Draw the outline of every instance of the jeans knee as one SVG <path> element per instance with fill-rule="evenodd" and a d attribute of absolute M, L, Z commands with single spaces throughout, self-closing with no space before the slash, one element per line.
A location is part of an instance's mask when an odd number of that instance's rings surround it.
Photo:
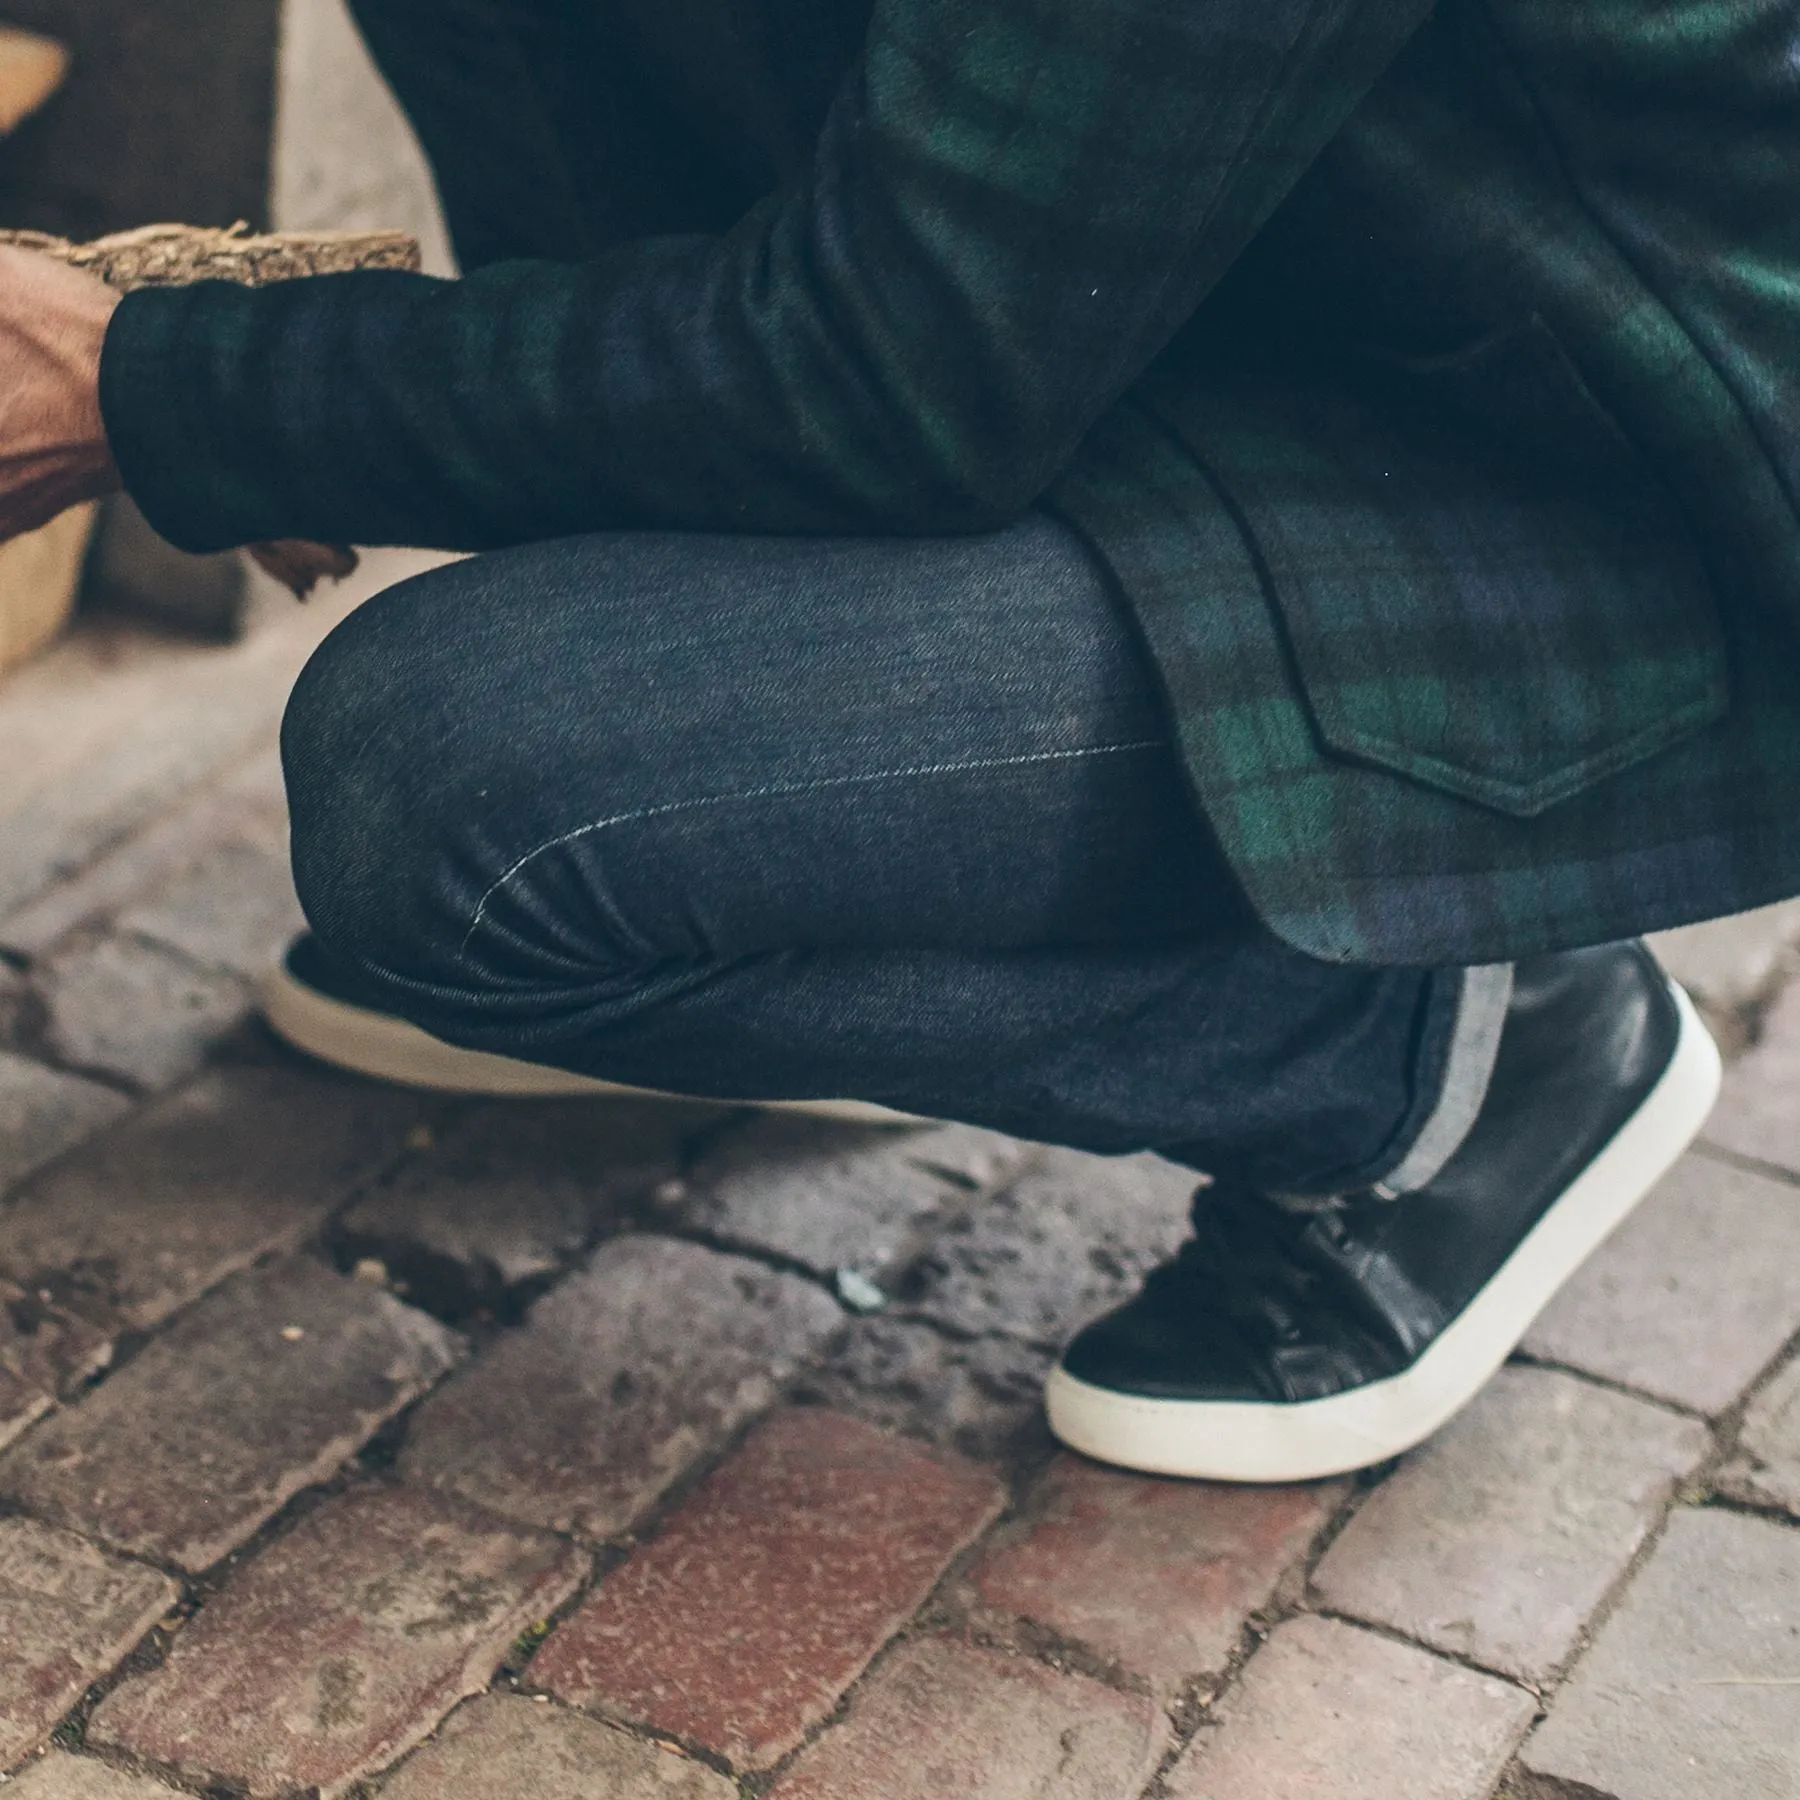
<path fill-rule="evenodd" d="M 293 691 L 283 720 L 281 750 L 289 801 L 292 861 L 297 892 L 309 922 L 320 939 L 345 960 L 393 963 L 418 938 L 415 890 L 424 846 L 419 828 L 429 795 L 429 719 L 406 652 L 406 607 L 382 596 L 338 625 L 308 661 Z"/>

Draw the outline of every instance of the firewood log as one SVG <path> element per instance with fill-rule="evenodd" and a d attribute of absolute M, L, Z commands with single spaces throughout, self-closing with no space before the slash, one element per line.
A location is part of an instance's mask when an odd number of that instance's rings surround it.
<path fill-rule="evenodd" d="M 146 226 L 81 244 L 33 231 L 0 231 L 0 243 L 45 254 L 92 273 L 119 291 L 221 280 L 254 286 L 303 277 L 376 269 L 416 272 L 420 266 L 419 244 L 407 234 L 389 231 L 253 234 L 243 224 L 226 231 L 166 224 Z M 355 570 L 358 558 L 349 547 L 284 540 L 248 547 L 256 562 L 303 600 L 320 579 L 340 580 Z"/>

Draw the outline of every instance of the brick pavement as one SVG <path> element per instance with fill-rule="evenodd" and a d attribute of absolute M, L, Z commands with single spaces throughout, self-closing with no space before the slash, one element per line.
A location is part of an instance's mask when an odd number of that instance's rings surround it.
<path fill-rule="evenodd" d="M 1163 1165 L 1042 1151 L 961 1127 L 868 1131 L 677 1104 L 470 1104 L 392 1092 L 301 1065 L 247 1020 L 249 980 L 294 921 L 269 736 L 279 691 L 325 614 L 271 637 L 227 653 L 77 639 L 0 696 L 0 765 L 26 771 L 0 806 L 0 1777 L 25 1800 L 160 1800 L 203 1792 L 487 1800 L 1356 1800 L 1797 1800 L 1800 1774 L 1800 1006 L 1793 908 L 1669 941 L 1736 1051 L 1724 1103 L 1700 1147 L 1538 1324 L 1517 1364 L 1434 1444 L 1362 1480 L 1266 1492 L 1137 1479 L 1055 1452 L 1036 1395 L 1056 1342 L 1179 1239 L 1187 1177 Z"/>

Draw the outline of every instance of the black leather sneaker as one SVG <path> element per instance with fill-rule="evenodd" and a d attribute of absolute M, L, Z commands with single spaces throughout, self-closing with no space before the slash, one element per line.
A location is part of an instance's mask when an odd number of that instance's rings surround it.
<path fill-rule="evenodd" d="M 1473 1128 L 1441 1171 L 1421 1188 L 1394 1198 L 1370 1191 L 1303 1203 L 1216 1183 L 1195 1198 L 1195 1234 L 1173 1261 L 1153 1272 L 1136 1298 L 1086 1328 L 1072 1342 L 1047 1385 L 1050 1425 L 1064 1444 L 1103 1461 L 1152 1473 L 1245 1482 L 1305 1480 L 1362 1468 L 1408 1450 L 1440 1427 L 1485 1385 L 1560 1286 L 1630 1213 L 1699 1131 L 1718 1092 L 1720 1057 L 1691 1005 L 1639 943 L 1538 958 L 1518 965 L 1490 1081 Z"/>

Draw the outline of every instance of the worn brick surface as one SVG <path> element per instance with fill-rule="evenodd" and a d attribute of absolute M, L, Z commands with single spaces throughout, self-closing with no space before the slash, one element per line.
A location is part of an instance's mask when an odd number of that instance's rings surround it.
<path fill-rule="evenodd" d="M 74 947 L 49 963 L 35 979 L 45 1010 L 45 1040 L 58 1062 L 155 1091 L 172 1085 L 198 1068 L 216 1043 L 249 1016 L 252 1005 L 249 989 L 235 976 L 197 966 L 183 956 L 155 944 L 127 937 L 106 937 Z"/>
<path fill-rule="evenodd" d="M 28 1292 L 0 1278 L 0 1450 L 51 1408 L 60 1394 L 104 1366 L 110 1358 L 111 1343 L 104 1333 L 84 1321 L 60 1312 L 39 1293 Z"/>
<path fill-rule="evenodd" d="M 1617 1234 L 1572 1280 L 1526 1339 L 1526 1350 L 1710 1415 L 1731 1407 L 1800 1327 L 1800 1187 L 1740 1171 L 1703 1156 L 1685 1157 Z"/>
<path fill-rule="evenodd" d="M 323 1800 L 343 1794 L 357 1778 L 387 1765 L 431 1732 L 457 1701 L 482 1688 L 519 1632 L 552 1611 L 582 1579 L 586 1561 L 569 1546 L 428 1496 L 391 1489 L 363 1489 L 327 1502 L 244 1568 L 177 1637 L 162 1668 L 124 1683 L 95 1711 L 88 1743 L 130 1752 L 199 1780 L 238 1782 L 253 1797 L 286 1796 L 315 1786 Z"/>
<path fill-rule="evenodd" d="M 883 1665 L 854 1700 L 846 1722 L 828 1731 L 773 1790 L 774 1800 L 942 1800 L 951 1794 L 977 1800 L 1136 1800 L 1164 1753 L 1168 1738 L 1167 1722 L 1149 1700 L 1123 1694 L 1082 1677 L 944 1638 L 906 1644 Z"/>
<path fill-rule="evenodd" d="M 1726 1149 L 1800 1174 L 1800 1109 L 1794 1098 L 1800 1091 L 1800 984 L 1791 982 L 1768 1010 L 1759 1041 L 1727 1069 L 1720 1099 L 1703 1133 L 1706 1140 Z"/>
<path fill-rule="evenodd" d="M 890 1430 L 917 1436 L 979 1460 L 995 1461 L 1046 1448 L 1050 1441 L 1043 1418 L 1042 1387 L 1053 1358 L 1049 1351 L 1008 1338 L 986 1337 L 963 1343 L 926 1325 L 885 1318 L 860 1320 L 832 1345 L 829 1356 L 805 1377 L 798 1390 L 802 1398 L 859 1416 Z"/>
<path fill-rule="evenodd" d="M 1573 1651 L 1582 1628 L 1653 1527 L 1676 1482 L 1705 1456 L 1710 1440 L 1701 1425 L 1550 1370 L 1508 1369 L 1457 1420 L 1374 1494 L 1326 1555 L 1314 1579 L 1329 1606 L 1526 1679 L 1546 1676 Z"/>
<path fill-rule="evenodd" d="M 508 1103 L 479 1109 L 361 1198 L 341 1220 L 344 1242 L 378 1256 L 397 1272 L 426 1282 L 471 1306 L 558 1268 L 566 1258 L 618 1222 L 622 1209 L 676 1171 L 683 1144 L 718 1114 L 695 1106 L 598 1100 Z"/>
<path fill-rule="evenodd" d="M 37 1178 L 0 1211 L 0 1271 L 28 1291 L 44 1290 L 109 1329 L 147 1329 L 227 1276 L 273 1251 L 294 1248 L 315 1232 L 331 1208 L 399 1151 L 408 1127 L 426 1114 L 430 1103 L 400 1090 L 284 1068 L 216 1071 L 174 1096 L 143 1108 L 121 1128 Z"/>
<path fill-rule="evenodd" d="M 23 1057 L 0 1051 L 0 1195 L 44 1165 L 129 1109 L 125 1097 L 104 1086 L 49 1069 Z"/>
<path fill-rule="evenodd" d="M 623 1530 L 684 1470 L 775 1399 L 797 1364 L 840 1320 L 836 1304 L 811 1283 L 688 1243 L 629 1236 L 605 1245 L 585 1272 L 561 1284 L 533 1309 L 524 1327 L 500 1340 L 471 1369 L 426 1402 L 413 1422 L 402 1466 L 407 1479 L 452 1492 L 528 1523 L 604 1536 Z"/>
<path fill-rule="evenodd" d="M 971 1190 L 995 1185 L 1029 1153 L 1015 1141 L 959 1124 L 915 1130 L 872 1129 L 789 1115 L 766 1115 L 727 1136 L 691 1173 L 676 1212 L 683 1223 L 732 1242 L 774 1252 L 825 1274 L 844 1266 L 872 1274 L 887 1268 L 909 1248 L 919 1228 L 936 1214 L 968 1201 Z"/>
<path fill-rule="evenodd" d="M 563 1697 L 698 1743 L 742 1768 L 769 1768 L 830 1712 L 878 1649 L 922 1606 L 946 1566 L 997 1514 L 1005 1500 L 1000 1484 L 983 1472 L 827 1411 L 791 1410 L 776 1415 L 686 1503 L 655 1542 L 632 1557 L 548 1643 L 532 1666 L 532 1680 Z"/>
<path fill-rule="evenodd" d="M 287 943 L 305 924 L 294 890 L 284 842 L 256 841 L 264 835 L 241 831 L 213 848 L 193 867 L 127 910 L 118 921 L 120 931 L 176 948 L 196 964 L 227 969 L 254 980 L 277 961 Z"/>
<path fill-rule="evenodd" d="M 438 1322 L 367 1285 L 346 1280 L 302 1257 L 238 1277 L 208 1296 L 107 1382 L 0 1458 L 0 1495 L 118 1547 L 195 1572 L 209 1567 L 247 1539 L 298 1490 L 325 1479 L 379 1427 L 453 1366 L 456 1341 Z"/>
<path fill-rule="evenodd" d="M 381 1789 L 383 1800 L 738 1800 L 736 1784 L 702 1764 L 572 1712 L 519 1697 L 491 1695 L 473 1701 L 452 1717 L 434 1741 L 419 1751 Z"/>
<path fill-rule="evenodd" d="M 1152 1479 L 1116 1471 L 1064 1455 L 1044 1474 L 1021 1521 L 991 1542 L 970 1574 L 968 1596 L 978 1615 L 1016 1615 L 1045 1625 L 1167 1691 L 1191 1677 L 1224 1668 L 1251 1613 L 1268 1601 L 1282 1577 L 1305 1553 L 1346 1495 L 1342 1484 L 1281 1488 L 1232 1487 Z"/>
<path fill-rule="evenodd" d="M 1790 1800 L 1800 1786 L 1800 1531 L 1720 1511 L 1677 1511 L 1666 1535 L 1523 1753 L 1529 1769 L 1625 1800 Z"/>
<path fill-rule="evenodd" d="M 1780 1506 L 1800 1519 L 1800 1357 L 1795 1358 L 1755 1400 L 1745 1418 L 1737 1450 L 1721 1474 L 1719 1485 L 1725 1492 L 1753 1503 Z"/>
<path fill-rule="evenodd" d="M 90 1685 L 117 1666 L 178 1596 L 174 1583 L 150 1570 L 115 1559 L 79 1539 L 34 1520 L 0 1517 L 0 1771 L 32 1752 Z"/>
<path fill-rule="evenodd" d="M 1800 901 L 1789 900 L 1745 913 L 1656 934 L 1649 941 L 1663 965 L 1688 990 L 1710 1016 L 1728 1026 L 1736 1013 L 1761 1001 L 1785 972 L 1792 951 L 1800 944 Z"/>
<path fill-rule="evenodd" d="M 231 648 L 185 644 L 119 625 L 79 630 L 38 664 L 19 673 L 0 698 L 0 764 L 9 778 L 0 798 L 0 917 L 12 913 L 142 829 L 145 821 L 193 794 L 265 743 L 295 677 L 320 637 L 361 600 L 401 576 L 444 559 L 418 552 L 384 551 L 367 554 L 354 578 L 318 593 L 305 609 L 283 605 L 276 619 Z"/>
<path fill-rule="evenodd" d="M 1354 1627 L 1311 1616 L 1283 1625 L 1257 1654 L 1168 1778 L 1170 1800 L 1486 1800 L 1534 1714 L 1534 1700 L 1520 1689 Z"/>
<path fill-rule="evenodd" d="M 176 1800 L 176 1791 L 149 1777 L 119 1770 L 91 1758 L 71 1756 L 57 1751 L 32 1764 L 9 1789 L 8 1800 Z"/>
<path fill-rule="evenodd" d="M 22 909 L 0 920 L 0 944 L 32 960 L 41 959 L 77 928 L 102 921 L 143 896 L 155 894 L 205 858 L 217 844 L 243 837 L 266 844 L 286 811 L 277 747 L 271 742 L 173 811 L 151 819 L 137 832 L 69 880 L 59 883 Z"/>
<path fill-rule="evenodd" d="M 1151 1156 L 1112 1159 L 1055 1149 L 996 1199 L 938 1237 L 925 1261 L 916 1310 L 968 1332 L 1006 1332 L 1058 1347 L 1076 1326 L 1131 1294 L 1148 1268 L 1168 1257 L 1189 1233 L 1188 1209 L 1196 1181 L 1195 1174 Z"/>

